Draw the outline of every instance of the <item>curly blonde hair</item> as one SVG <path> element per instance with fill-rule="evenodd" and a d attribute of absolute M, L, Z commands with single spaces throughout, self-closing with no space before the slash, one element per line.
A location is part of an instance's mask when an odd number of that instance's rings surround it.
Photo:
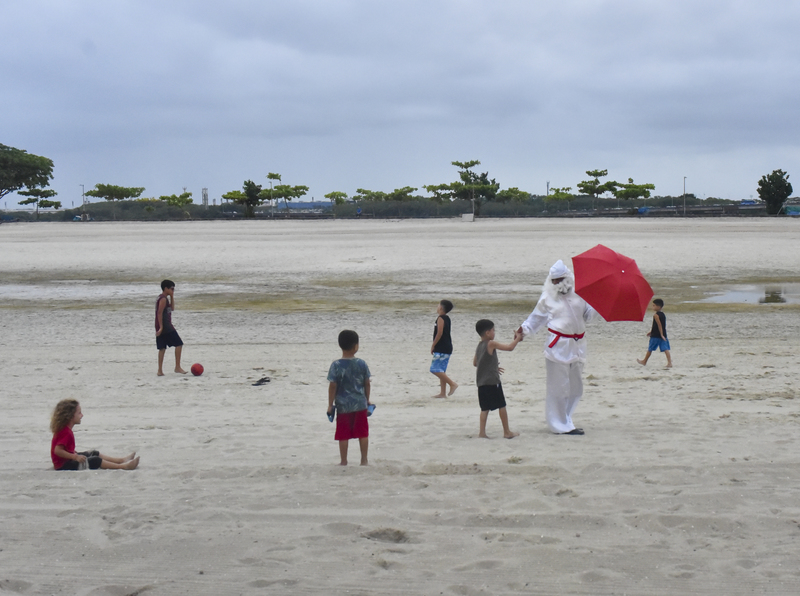
<path fill-rule="evenodd" d="M 74 416 L 79 404 L 78 400 L 72 399 L 64 399 L 57 404 L 51 416 L 50 428 L 53 433 L 57 432 L 68 425 Z"/>

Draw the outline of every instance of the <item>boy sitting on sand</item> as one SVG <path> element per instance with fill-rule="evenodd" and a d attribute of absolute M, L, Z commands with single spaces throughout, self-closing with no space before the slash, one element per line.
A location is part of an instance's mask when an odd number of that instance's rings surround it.
<path fill-rule="evenodd" d="M 138 465 L 140 457 L 136 457 L 135 452 L 124 458 L 116 458 L 103 455 L 97 451 L 75 452 L 75 440 L 72 428 L 75 424 L 80 424 L 83 416 L 79 402 L 73 399 L 66 399 L 59 402 L 53 412 L 50 425 L 53 436 L 51 444 L 51 459 L 56 470 L 78 470 L 87 467 L 92 470 L 99 469 L 121 469 L 134 470 Z"/>
<path fill-rule="evenodd" d="M 478 387 L 479 404 L 481 409 L 479 438 L 489 438 L 486 434 L 486 424 L 489 412 L 498 408 L 505 438 L 510 439 L 516 437 L 520 433 L 512 432 L 509 427 L 504 395 L 499 375 L 504 371 L 499 366 L 497 350 L 512 351 L 521 340 L 521 334 L 515 332 L 514 338 L 510 344 L 501 344 L 495 341 L 495 333 L 494 324 L 491 320 L 481 319 L 476 324 L 476 331 L 480 336 L 481 340 L 476 349 L 473 364 L 476 368 L 476 383 Z"/>
<path fill-rule="evenodd" d="M 368 409 L 370 405 L 370 372 L 366 363 L 355 356 L 359 349 L 359 336 L 354 330 L 343 330 L 338 337 L 338 343 L 342 351 L 342 358 L 334 361 L 330 367 L 327 378 L 329 382 L 328 408 L 327 412 L 329 417 L 333 416 L 335 404 L 336 420 L 335 440 L 339 442 L 339 448 L 341 460 L 340 465 L 347 466 L 347 458 L 349 439 L 358 439 L 361 453 L 361 465 L 368 465 Z"/>
<path fill-rule="evenodd" d="M 650 339 L 648 349 L 643 360 L 636 360 L 640 365 L 646 365 L 652 353 L 659 349 L 665 354 L 667 361 L 667 368 L 672 367 L 670 348 L 666 330 L 666 316 L 662 311 L 664 304 L 663 299 L 657 298 L 653 300 L 652 305 L 654 312 L 653 324 L 651 330 L 647 335 Z"/>

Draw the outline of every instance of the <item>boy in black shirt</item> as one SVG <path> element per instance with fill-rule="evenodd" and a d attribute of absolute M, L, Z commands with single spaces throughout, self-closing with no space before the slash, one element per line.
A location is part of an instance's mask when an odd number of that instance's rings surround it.
<path fill-rule="evenodd" d="M 640 365 L 646 365 L 652 353 L 658 349 L 664 353 L 667 359 L 667 368 L 672 367 L 670 351 L 670 345 L 667 337 L 666 326 L 666 316 L 662 311 L 664 303 L 662 299 L 658 298 L 653 301 L 654 315 L 652 329 L 647 335 L 650 339 L 648 350 L 643 360 L 636 360 Z"/>

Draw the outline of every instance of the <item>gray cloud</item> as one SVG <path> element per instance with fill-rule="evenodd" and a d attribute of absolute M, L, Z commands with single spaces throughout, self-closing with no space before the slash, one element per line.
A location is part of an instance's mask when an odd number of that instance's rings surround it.
<path fill-rule="evenodd" d="M 451 161 L 477 158 L 500 184 L 543 193 L 546 183 L 573 187 L 587 169 L 608 168 L 613 178 L 655 182 L 659 194 L 678 194 L 687 175 L 687 188 L 698 194 L 742 198 L 754 193 L 758 177 L 780 166 L 792 173 L 798 157 L 798 125 L 794 107 L 799 84 L 797 27 L 800 8 L 793 3 L 592 1 L 537 2 L 320 0 L 211 2 L 95 1 L 76 3 L 34 0 L 3 7 L 7 32 L 0 41 L 0 73 L 5 87 L 0 99 L 3 142 L 55 159 L 55 187 L 64 201 L 99 182 L 146 186 L 148 195 L 169 194 L 187 185 L 196 195 L 207 185 L 213 197 L 239 186 L 246 177 L 261 181 L 268 171 L 278 171 L 292 184 L 307 184 L 317 199 L 330 190 L 383 189 L 453 180 Z"/>

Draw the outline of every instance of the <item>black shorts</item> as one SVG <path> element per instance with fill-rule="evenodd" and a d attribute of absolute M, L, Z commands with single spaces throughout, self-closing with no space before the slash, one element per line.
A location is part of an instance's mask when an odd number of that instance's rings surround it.
<path fill-rule="evenodd" d="M 78 454 L 85 456 L 87 459 L 86 463 L 89 469 L 94 470 L 100 468 L 102 460 L 99 456 L 99 452 L 95 450 L 92 451 L 78 452 Z M 81 469 L 81 463 L 73 460 L 68 460 L 59 470 L 75 471 Z"/>
<path fill-rule="evenodd" d="M 177 331 L 173 329 L 172 331 L 164 331 L 161 335 L 156 337 L 157 349 L 159 350 L 164 350 L 169 347 L 179 347 L 183 345 L 183 343 Z"/>
<path fill-rule="evenodd" d="M 490 411 L 505 407 L 506 407 L 506 403 L 501 383 L 496 385 L 482 386 L 478 386 L 478 394 L 481 411 Z"/>

